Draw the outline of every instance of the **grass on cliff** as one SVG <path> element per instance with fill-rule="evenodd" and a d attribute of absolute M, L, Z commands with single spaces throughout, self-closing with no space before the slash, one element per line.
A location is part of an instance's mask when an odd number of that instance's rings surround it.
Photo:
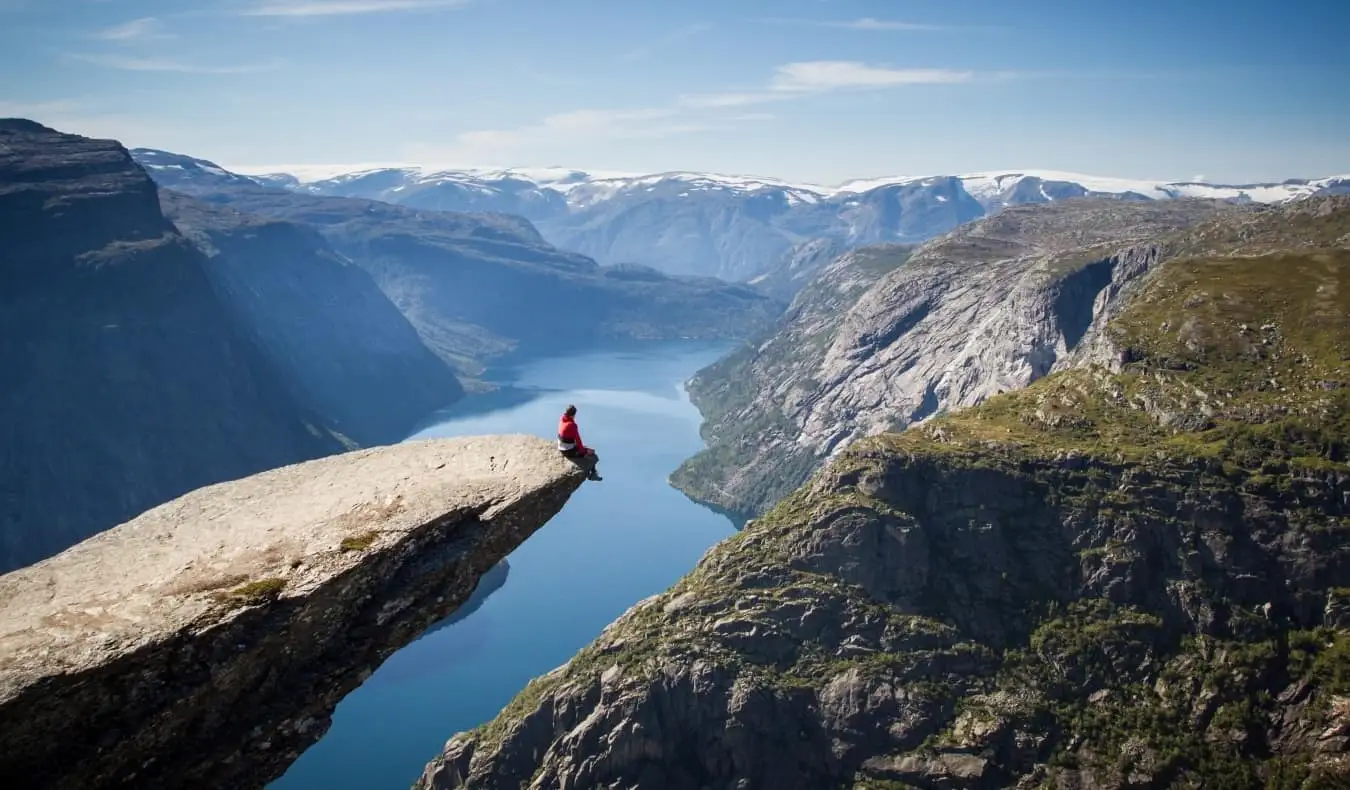
<path fill-rule="evenodd" d="M 1350 457 L 1350 250 L 1321 250 L 1240 258 L 1196 258 L 1171 261 L 1108 328 L 1124 359 L 1119 374 L 1094 367 L 1050 375 L 1025 389 L 995 397 L 974 408 L 937 419 L 921 428 L 887 436 L 882 443 L 912 451 L 985 450 L 1000 446 L 1041 456 L 1071 451 L 1134 461 L 1163 456 L 1215 459 L 1233 471 L 1278 473 L 1344 467 Z"/>
<path fill-rule="evenodd" d="M 226 592 L 220 593 L 217 597 L 226 602 L 241 606 L 254 606 L 272 602 L 276 600 L 284 589 L 287 583 L 285 579 L 272 577 L 261 579 L 243 584 Z"/>

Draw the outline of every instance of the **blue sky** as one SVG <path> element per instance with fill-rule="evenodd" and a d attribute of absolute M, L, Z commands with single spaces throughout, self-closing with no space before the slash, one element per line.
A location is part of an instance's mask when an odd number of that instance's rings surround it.
<path fill-rule="evenodd" d="M 1133 177 L 1241 182 L 1350 173 L 1350 1 L 1140 0 L 681 0 L 0 0 L 0 114 L 30 117 L 58 128 L 212 159 L 224 165 L 414 162 L 435 165 L 552 165 L 622 171 L 702 170 L 760 175 L 830 184 L 857 177 L 1037 168 Z"/>

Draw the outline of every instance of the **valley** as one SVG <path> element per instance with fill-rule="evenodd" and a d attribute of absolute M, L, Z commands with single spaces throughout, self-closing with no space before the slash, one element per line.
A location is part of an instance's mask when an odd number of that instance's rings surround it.
<path fill-rule="evenodd" d="M 1 520 L 9 623 L 0 660 L 10 710 L 38 711 L 48 691 L 64 701 L 27 725 L 0 727 L 9 773 L 42 769 L 48 786 L 178 785 L 211 774 L 227 786 L 604 787 L 1331 787 L 1350 772 L 1346 591 L 1350 586 L 1350 355 L 1350 198 L 1345 177 L 1234 186 L 1098 178 L 1046 171 L 864 180 L 833 187 L 695 173 L 624 175 L 562 170 L 387 168 L 356 172 L 234 172 L 211 161 L 0 120 L 0 317 L 7 339 L 0 362 L 17 374 L 0 407 L 6 446 Z M 548 444 L 559 410 L 573 402 L 606 481 L 584 484 Z M 220 603 L 235 566 L 264 569 L 279 586 Z M 125 590 L 108 581 L 140 546 L 147 561 Z M 91 728 L 135 734 L 125 743 L 79 736 Z M 416 491 L 416 513 L 393 506 L 390 491 Z M 199 561 L 225 575 L 198 590 Z"/>
<path fill-rule="evenodd" d="M 1350 303 L 1350 198 L 1326 196 L 1259 211 L 1199 205 L 1178 230 L 1170 213 L 1136 215 L 1124 225 L 1055 223 L 1074 208 L 1012 210 L 947 237 L 966 249 L 998 251 L 980 269 L 1038 267 L 1045 259 L 997 231 L 1033 231 L 1042 252 L 1089 243 L 1094 253 L 1061 257 L 1051 275 L 1099 267 L 1104 285 L 1134 261 L 1151 265 L 1112 300 L 1088 298 L 1109 316 L 1083 334 L 1078 361 L 1000 394 L 998 368 L 988 368 L 984 396 L 913 426 L 854 440 L 662 594 L 636 604 L 564 667 L 535 679 L 492 721 L 453 737 L 417 787 L 725 786 L 918 787 L 1340 787 L 1350 773 L 1346 589 L 1350 574 L 1350 423 Z M 864 377 L 895 335 L 878 330 L 843 354 L 858 366 L 842 380 Z M 923 248 L 868 287 L 899 295 L 903 271 L 922 267 Z M 934 292 L 926 317 L 962 290 Z M 885 313 L 907 329 L 919 326 L 902 310 Z M 875 416 L 914 417 L 914 403 Z M 1116 245 L 1098 246 L 1112 232 L 1124 232 Z M 838 326 L 865 329 L 849 314 Z"/>

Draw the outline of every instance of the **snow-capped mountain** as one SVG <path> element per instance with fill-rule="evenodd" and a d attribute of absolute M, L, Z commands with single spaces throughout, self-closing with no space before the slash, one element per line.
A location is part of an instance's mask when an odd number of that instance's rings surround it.
<path fill-rule="evenodd" d="M 424 209 L 515 214 L 532 221 L 549 242 L 608 264 L 642 263 L 672 274 L 710 275 L 745 282 L 770 273 L 793 258 L 795 249 L 818 238 L 846 248 L 878 242 L 919 242 L 1010 205 L 1084 197 L 1141 200 L 1200 198 L 1276 203 L 1320 194 L 1350 192 L 1350 175 L 1310 180 L 1294 179 L 1278 183 L 1237 185 L 1110 178 L 1063 172 L 1035 170 L 923 176 L 903 176 L 852 181 L 834 187 L 755 177 L 686 172 L 647 174 L 588 172 L 563 168 L 471 168 L 441 169 L 404 165 L 384 165 L 361 168 L 324 167 L 246 168 L 247 177 L 260 184 L 316 194 L 373 199 Z M 134 153 L 148 167 L 183 165 L 159 151 Z"/>

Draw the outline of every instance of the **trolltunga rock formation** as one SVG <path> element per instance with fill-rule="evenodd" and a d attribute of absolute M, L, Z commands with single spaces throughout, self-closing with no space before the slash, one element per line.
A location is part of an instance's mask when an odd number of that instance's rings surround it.
<path fill-rule="evenodd" d="M 196 490 L 27 568 L 0 577 L 0 784 L 10 787 L 258 787 L 277 776 L 327 729 L 336 703 L 368 676 L 386 657 L 465 602 L 482 575 L 559 511 L 582 481 L 582 474 L 541 439 L 523 436 L 495 436 L 413 442 L 327 457 Z"/>

